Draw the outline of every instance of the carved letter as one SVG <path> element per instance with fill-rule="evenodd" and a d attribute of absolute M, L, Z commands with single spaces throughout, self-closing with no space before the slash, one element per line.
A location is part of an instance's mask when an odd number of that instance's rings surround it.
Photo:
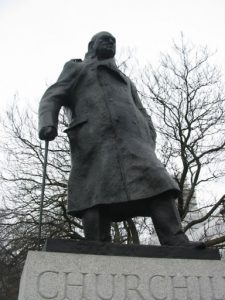
<path fill-rule="evenodd" d="M 202 292 L 201 281 L 200 282 L 201 276 L 196 276 L 198 282 L 199 292 L 200 299 L 198 300 L 204 300 Z"/>
<path fill-rule="evenodd" d="M 128 300 L 130 299 L 128 293 L 129 295 L 129 291 L 135 291 L 138 296 L 137 300 L 140 299 L 145 300 L 144 296 L 141 294 L 138 288 L 140 284 L 140 279 L 138 275 L 132 274 L 122 274 L 125 278 L 125 296 L 124 300 Z M 131 288 L 131 282 L 130 284 L 129 279 L 132 279 L 136 281 L 136 283 Z"/>
<path fill-rule="evenodd" d="M 174 280 L 176 276 L 168 276 L 171 278 L 172 288 L 173 297 L 172 299 L 174 300 L 178 300 L 175 295 L 175 289 L 179 289 L 181 292 L 181 289 L 185 289 L 186 293 L 185 292 L 186 296 L 185 299 L 183 296 L 183 299 L 191 300 L 190 296 L 189 298 L 188 282 L 187 280 L 189 276 L 183 276 L 184 280 L 184 284 L 182 285 L 176 285 L 175 280 Z M 180 278 L 182 277 L 178 277 L 176 278 Z"/>
<path fill-rule="evenodd" d="M 116 274 L 109 274 L 110 277 L 111 275 L 111 285 L 112 287 L 110 293 L 109 291 L 110 296 L 107 297 L 100 295 L 100 291 L 99 284 L 100 286 L 99 282 L 103 282 L 102 281 L 100 277 L 102 275 L 103 278 L 102 279 L 106 277 L 108 275 L 104 274 L 94 274 L 96 275 L 96 294 L 100 299 L 105 300 L 111 300 L 113 298 L 115 291 L 115 278 Z M 108 278 L 107 277 L 107 282 L 109 282 Z"/>
<path fill-rule="evenodd" d="M 225 299 L 225 295 L 224 295 L 220 298 L 216 298 L 215 293 L 216 295 L 215 290 L 217 290 L 214 285 L 213 280 L 213 276 L 208 276 L 209 280 L 212 293 L 212 300 L 223 300 Z M 223 278 L 224 280 L 224 277 Z"/>
<path fill-rule="evenodd" d="M 158 281 L 157 283 L 157 287 L 156 292 L 158 292 L 158 290 L 163 293 L 163 290 L 165 294 L 166 292 L 166 288 L 167 290 L 165 279 L 166 281 L 166 277 L 162 275 L 155 275 L 151 277 L 149 281 L 149 290 L 152 297 L 157 300 L 163 300 L 167 299 L 167 295 L 160 297 L 158 295 L 157 297 L 155 292 L 153 292 L 152 284 L 154 284 L 154 282 Z M 159 287 L 159 282 L 162 282 L 162 286 Z"/>
<path fill-rule="evenodd" d="M 51 271 L 45 271 L 41 273 L 40 273 L 37 280 L 37 289 L 40 296 L 44 299 L 53 299 L 57 297 L 58 295 L 58 289 L 57 291 L 58 285 L 58 276 L 59 272 Z"/>
<path fill-rule="evenodd" d="M 67 300 L 71 300 L 68 295 L 68 287 L 82 287 L 81 299 L 84 300 L 88 300 L 85 295 L 85 290 L 86 286 L 85 283 L 85 279 L 88 273 L 81 273 L 82 275 L 82 283 L 70 283 L 69 280 L 69 275 L 75 273 L 69 272 L 65 272 L 65 279 L 64 292 L 63 299 Z"/>

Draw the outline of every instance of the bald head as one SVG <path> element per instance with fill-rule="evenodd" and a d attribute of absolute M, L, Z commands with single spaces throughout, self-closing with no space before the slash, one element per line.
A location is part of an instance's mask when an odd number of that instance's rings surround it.
<path fill-rule="evenodd" d="M 92 57 L 96 57 L 100 60 L 105 59 L 112 58 L 115 56 L 116 50 L 116 41 L 113 35 L 108 32 L 104 31 L 103 31 L 94 35 L 88 45 L 88 56 L 94 58 Z"/>

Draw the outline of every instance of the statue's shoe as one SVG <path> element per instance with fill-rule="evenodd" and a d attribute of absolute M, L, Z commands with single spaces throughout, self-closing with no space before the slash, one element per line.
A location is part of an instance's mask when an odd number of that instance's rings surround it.
<path fill-rule="evenodd" d="M 189 241 L 184 241 L 186 242 L 182 242 L 177 244 L 171 244 L 167 246 L 181 247 L 190 248 L 195 248 L 202 249 L 206 248 L 206 244 L 203 242 L 197 241 L 199 242 Z"/>
<path fill-rule="evenodd" d="M 184 246 L 184 247 L 197 248 L 202 249 L 206 248 L 206 244 L 203 242 L 197 241 L 199 242 L 190 241 L 185 245 Z"/>

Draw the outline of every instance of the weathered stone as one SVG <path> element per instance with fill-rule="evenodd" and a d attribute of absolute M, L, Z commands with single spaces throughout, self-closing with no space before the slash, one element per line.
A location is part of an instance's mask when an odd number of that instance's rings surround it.
<path fill-rule="evenodd" d="M 29 251 L 21 280 L 19 300 L 43 300 L 47 299 L 60 300 L 172 300 L 220 300 L 225 299 L 225 269 L 222 261 L 153 258 L 111 256 L 61 253 L 47 252 L 39 252 Z"/>

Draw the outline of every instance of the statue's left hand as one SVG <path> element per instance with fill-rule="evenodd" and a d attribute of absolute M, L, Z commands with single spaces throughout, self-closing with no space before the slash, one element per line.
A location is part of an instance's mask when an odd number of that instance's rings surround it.
<path fill-rule="evenodd" d="M 51 126 L 46 126 L 41 129 L 39 133 L 39 137 L 41 140 L 45 140 L 50 141 L 54 140 L 57 135 L 57 129 L 55 127 Z"/>

